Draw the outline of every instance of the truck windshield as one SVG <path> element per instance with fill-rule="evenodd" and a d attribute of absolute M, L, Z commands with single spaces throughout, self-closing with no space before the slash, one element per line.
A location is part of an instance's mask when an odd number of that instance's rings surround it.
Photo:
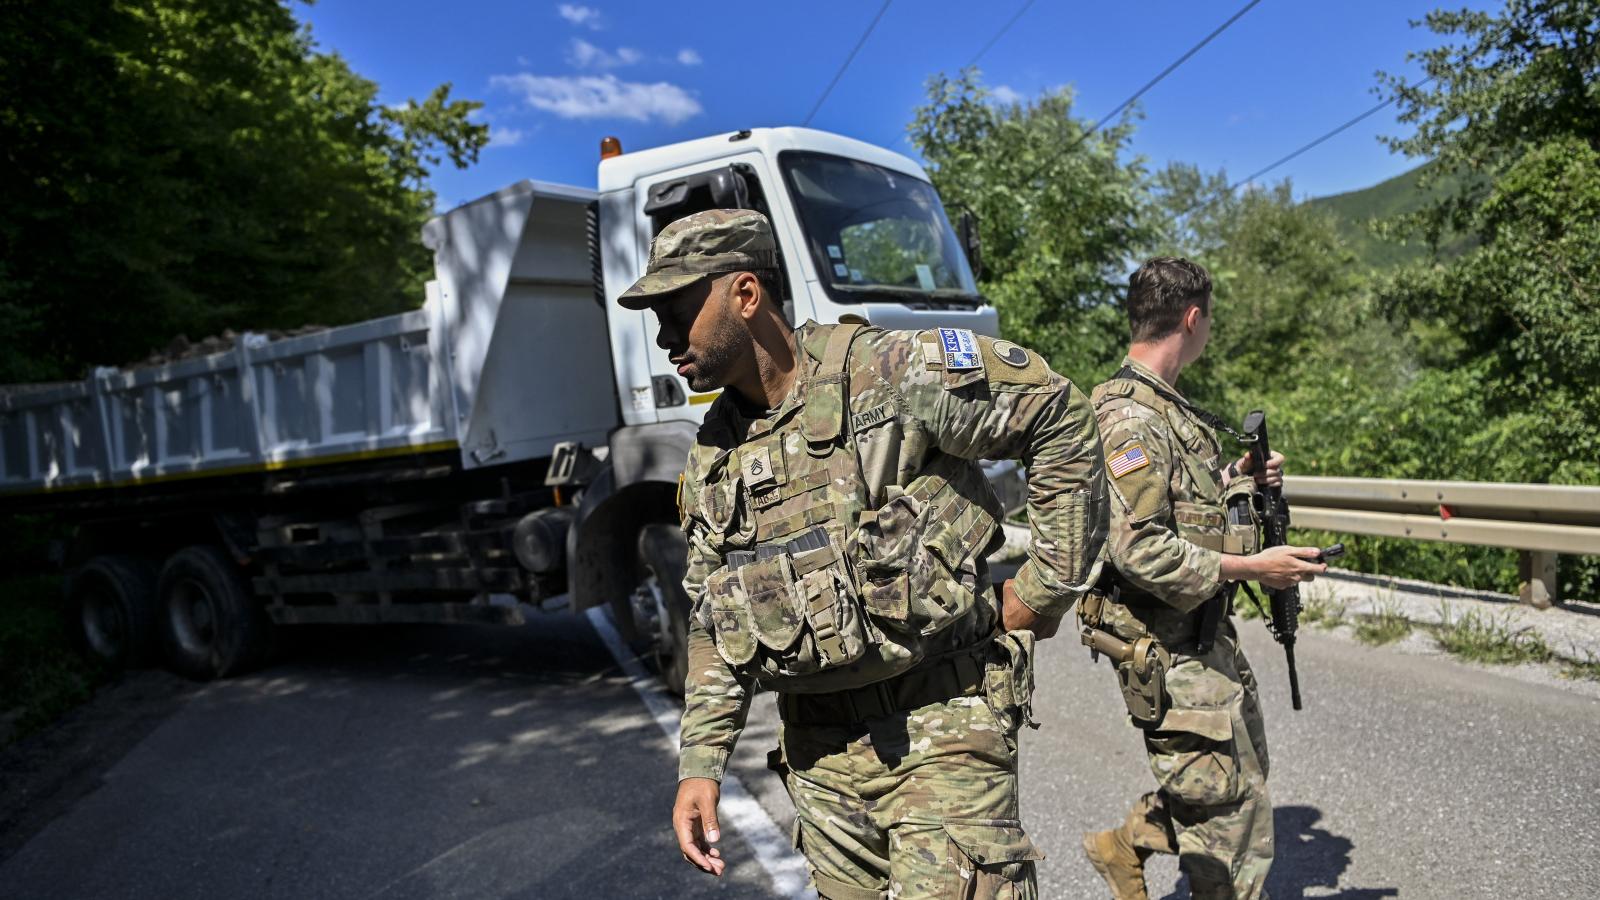
<path fill-rule="evenodd" d="M 916 177 L 856 160 L 813 152 L 786 151 L 778 158 L 824 287 L 837 303 L 883 301 L 971 305 L 981 303 L 969 265 L 932 185 Z"/>

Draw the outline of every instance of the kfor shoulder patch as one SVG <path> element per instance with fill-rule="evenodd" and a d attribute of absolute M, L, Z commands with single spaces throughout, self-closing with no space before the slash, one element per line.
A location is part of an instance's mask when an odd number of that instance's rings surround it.
<path fill-rule="evenodd" d="M 1112 477 L 1119 479 L 1131 472 L 1147 467 L 1150 463 L 1150 459 L 1143 446 L 1139 444 L 1135 444 L 1108 458 L 1107 463 L 1108 470 Z"/>
<path fill-rule="evenodd" d="M 981 370 L 983 366 L 977 340 L 973 332 L 967 329 L 939 328 L 937 334 L 944 356 L 945 368 L 950 371 Z"/>

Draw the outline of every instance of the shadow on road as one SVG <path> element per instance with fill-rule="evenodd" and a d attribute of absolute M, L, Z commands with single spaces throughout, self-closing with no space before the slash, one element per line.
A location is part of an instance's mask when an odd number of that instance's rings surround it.
<path fill-rule="evenodd" d="M 396 626 L 294 631 L 279 661 L 255 673 L 202 686 L 178 683 L 175 695 L 151 710 L 133 745 L 90 762 L 92 786 L 61 807 L 47 827 L 15 835 L 20 846 L 0 867 L 1 893 L 51 900 L 101 896 L 146 900 L 193 896 L 302 900 L 416 900 L 445 896 L 514 900 L 577 897 L 675 897 L 698 893 L 757 896 L 769 889 L 758 863 L 741 859 L 716 883 L 683 866 L 667 823 L 676 784 L 673 750 L 584 618 L 567 616 L 538 621 L 525 628 Z"/>
<path fill-rule="evenodd" d="M 1268 881 L 1268 890 L 1273 900 L 1305 900 L 1307 888 L 1338 889 L 1341 878 L 1350 865 L 1353 841 L 1317 825 L 1324 818 L 1321 810 L 1306 806 L 1285 806 L 1274 809 L 1276 856 Z M 1333 893 L 1318 891 L 1314 896 L 1320 900 L 1378 900 L 1400 896 L 1397 888 L 1345 888 Z M 1162 900 L 1183 900 L 1190 896 L 1186 878 L 1182 878 Z"/>

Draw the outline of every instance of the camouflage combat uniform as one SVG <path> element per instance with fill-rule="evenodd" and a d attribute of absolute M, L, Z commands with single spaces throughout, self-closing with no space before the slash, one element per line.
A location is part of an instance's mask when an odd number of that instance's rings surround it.
<path fill-rule="evenodd" d="M 1256 681 L 1240 647 L 1231 619 L 1224 616 L 1210 652 L 1195 656 L 1199 606 L 1225 586 L 1218 580 L 1222 553 L 1254 553 L 1254 527 L 1229 526 L 1224 513 L 1224 494 L 1254 490 L 1249 475 L 1226 482 L 1221 469 L 1236 456 L 1200 418 L 1136 378 L 1116 377 L 1095 389 L 1093 400 L 1104 443 L 1112 491 L 1109 553 L 1122 580 L 1120 602 L 1104 604 L 1100 626 L 1128 642 L 1149 634 L 1172 654 L 1165 680 L 1168 707 L 1162 720 L 1143 734 L 1151 768 L 1160 789 L 1139 799 L 1123 827 L 1142 857 L 1151 852 L 1177 853 L 1196 898 L 1261 898 L 1274 847 L 1272 812 L 1266 786 L 1269 763 Z M 1150 369 L 1128 358 L 1123 365 L 1169 393 L 1177 393 Z"/>
<path fill-rule="evenodd" d="M 795 839 L 824 898 L 1033 896 L 1036 850 L 1021 828 L 1017 784 L 1016 730 L 1030 717 L 1032 634 L 1002 634 L 985 558 L 998 545 L 1001 510 L 975 459 L 1020 458 L 1029 467 L 1029 518 L 1036 538 L 1015 582 L 1021 600 L 1040 613 L 1061 617 L 1096 578 L 1105 534 L 1106 492 L 1100 443 L 1087 397 L 1029 352 L 1014 345 L 946 330 L 917 332 L 806 323 L 794 335 L 798 368 L 793 388 L 775 411 L 744 411 L 730 390 L 712 404 L 688 463 L 679 503 L 690 546 L 686 586 L 692 605 L 680 776 L 720 779 L 743 725 L 754 685 L 777 691 L 783 725 L 780 750 L 772 756 L 796 805 Z"/>

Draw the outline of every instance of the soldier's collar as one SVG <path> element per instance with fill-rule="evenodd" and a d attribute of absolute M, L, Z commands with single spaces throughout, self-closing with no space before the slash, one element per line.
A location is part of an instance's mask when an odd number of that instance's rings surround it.
<path fill-rule="evenodd" d="M 1149 367 L 1129 356 L 1125 356 L 1122 363 L 1124 367 L 1130 368 L 1155 385 L 1177 395 L 1182 396 L 1176 388 L 1164 380 Z"/>
<path fill-rule="evenodd" d="M 813 320 L 808 320 L 795 331 L 796 347 L 811 359 L 811 365 L 806 365 L 806 371 L 815 368 L 814 363 L 820 363 L 824 356 L 827 340 L 827 334 L 818 323 Z M 797 351 L 797 362 L 805 364 L 805 360 L 801 358 L 802 354 Z"/>

